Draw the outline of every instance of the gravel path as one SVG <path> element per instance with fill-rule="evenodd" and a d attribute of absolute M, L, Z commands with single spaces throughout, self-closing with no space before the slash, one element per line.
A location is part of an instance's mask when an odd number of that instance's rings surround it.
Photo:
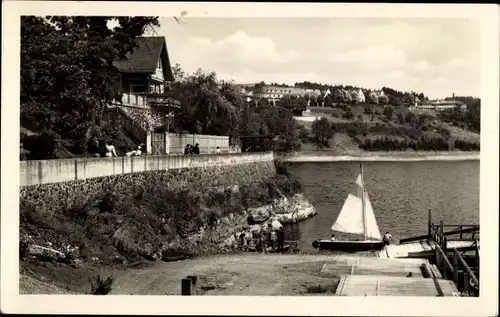
<path fill-rule="evenodd" d="M 210 295 L 307 295 L 332 295 L 338 283 L 338 278 L 334 276 L 328 276 L 321 273 L 322 266 L 333 259 L 333 255 L 251 254 L 233 255 L 213 256 L 209 257 L 168 263 L 162 262 L 147 268 L 135 269 L 129 269 L 115 276 L 115 281 L 112 294 L 157 295 L 179 295 L 181 291 L 181 279 L 189 275 L 198 275 L 199 294 Z"/>

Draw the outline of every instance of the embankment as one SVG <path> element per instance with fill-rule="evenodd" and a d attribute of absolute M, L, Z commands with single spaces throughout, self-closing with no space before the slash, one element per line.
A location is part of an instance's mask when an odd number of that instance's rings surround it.
<path fill-rule="evenodd" d="M 476 152 L 394 152 L 368 152 L 356 153 L 356 155 L 332 155 L 326 151 L 324 152 L 302 153 L 297 153 L 290 155 L 281 156 L 277 159 L 284 162 L 349 162 L 347 161 L 358 162 L 382 161 L 391 162 L 397 162 L 436 161 L 461 161 L 480 160 L 480 154 Z"/>
<path fill-rule="evenodd" d="M 162 259 L 168 261 L 194 256 L 235 251 L 238 246 L 237 237 L 243 233 L 250 236 L 267 222 L 281 217 L 284 222 L 300 220 L 315 214 L 313 209 L 300 194 L 301 187 L 299 182 L 275 165 L 273 153 L 252 153 L 219 155 L 126 157 L 103 159 L 80 159 L 45 161 L 21 161 L 21 181 L 20 198 L 20 242 L 22 264 L 28 275 L 36 277 L 41 268 L 36 265 L 38 260 L 64 263 L 79 267 L 92 263 L 99 265 L 120 265 L 145 259 L 150 260 Z M 293 213 L 286 213 L 286 210 L 272 211 L 256 224 L 249 225 L 248 220 L 252 210 L 277 203 L 282 206 L 285 200 Z M 308 207 L 304 214 L 298 218 L 300 205 Z M 63 270 L 59 264 L 50 274 Z M 73 278 L 69 272 L 67 279 Z"/>

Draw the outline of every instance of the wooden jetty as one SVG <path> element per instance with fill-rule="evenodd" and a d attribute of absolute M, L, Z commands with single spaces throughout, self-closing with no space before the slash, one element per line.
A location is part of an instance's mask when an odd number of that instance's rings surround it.
<path fill-rule="evenodd" d="M 396 245 L 391 245 L 385 246 L 382 250 L 377 253 L 380 258 L 416 258 L 429 257 L 435 255 L 435 248 L 436 242 L 431 240 L 422 240 L 418 241 Z M 446 243 L 446 249 L 456 249 L 460 251 L 470 251 L 475 250 L 476 245 L 476 241 L 472 241 L 466 240 L 467 241 L 455 240 L 448 240 Z"/>
<path fill-rule="evenodd" d="M 479 296 L 479 281 L 477 277 L 479 273 L 479 225 L 445 225 L 442 220 L 438 225 L 431 222 L 431 215 L 429 210 L 429 217 L 428 234 L 400 240 L 399 244 L 386 246 L 383 250 L 376 252 L 377 258 L 339 256 L 333 262 L 325 264 L 322 269 L 322 273 L 340 276 L 340 282 L 335 295 L 344 296 Z"/>
<path fill-rule="evenodd" d="M 394 277 L 384 276 L 361 276 L 351 275 L 342 277 L 336 291 L 336 295 L 343 296 L 456 296 L 458 291 L 453 281 L 443 279 L 421 278 Z"/>
<path fill-rule="evenodd" d="M 437 224 L 431 223 L 431 213 L 429 209 L 429 218 L 428 231 L 427 235 L 401 239 L 399 244 L 386 246 L 382 250 L 378 252 L 378 257 L 382 259 L 407 259 L 416 258 L 427 259 L 430 264 L 428 268 L 433 274 L 435 279 L 446 279 L 451 278 L 458 290 L 458 293 L 466 296 L 479 296 L 479 281 L 477 277 L 479 273 L 480 243 L 479 242 L 479 225 L 445 225 L 442 220 Z"/>
<path fill-rule="evenodd" d="M 458 290 L 454 283 L 442 277 L 436 265 L 432 264 L 426 259 L 394 259 L 358 256 L 338 256 L 331 262 L 324 264 L 321 273 L 329 275 L 340 276 L 340 282 L 335 295 L 344 296 L 456 296 Z"/>

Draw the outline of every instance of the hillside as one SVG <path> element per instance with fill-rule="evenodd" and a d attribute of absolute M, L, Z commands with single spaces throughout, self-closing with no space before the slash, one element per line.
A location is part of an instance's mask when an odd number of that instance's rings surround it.
<path fill-rule="evenodd" d="M 312 152 L 316 151 L 327 152 L 333 155 L 352 155 L 368 151 L 364 146 L 376 142 L 383 143 L 378 149 L 372 147 L 370 151 L 400 151 L 413 152 L 424 151 L 423 147 L 419 149 L 403 148 L 397 143 L 412 143 L 423 142 L 422 139 L 439 142 L 443 142 L 442 148 L 424 149 L 428 151 L 443 151 L 478 150 L 480 139 L 480 134 L 465 128 L 465 124 L 445 120 L 443 115 L 433 110 L 410 110 L 404 106 L 394 106 L 389 110 L 381 105 L 360 105 L 352 107 L 335 108 L 325 107 L 310 107 L 310 116 L 327 118 L 335 135 L 329 141 L 328 146 L 318 147 L 312 128 L 313 122 L 296 121 L 300 124 L 301 146 L 301 152 Z M 394 147 L 390 142 L 395 142 Z"/>

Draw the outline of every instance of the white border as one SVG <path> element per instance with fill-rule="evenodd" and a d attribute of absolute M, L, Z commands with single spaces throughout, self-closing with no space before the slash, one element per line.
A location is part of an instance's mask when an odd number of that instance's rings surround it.
<path fill-rule="evenodd" d="M 218 3 L 167 3 L 69 2 L 3 1 L 2 6 L 2 136 L 1 237 L 1 308 L 3 312 L 20 313 L 175 314 L 304 315 L 453 316 L 497 316 L 498 265 L 498 181 L 499 39 L 499 8 L 493 5 L 409 4 L 348 4 Z M 425 17 L 445 18 L 460 17 L 478 18 L 481 23 L 481 82 L 482 116 L 480 178 L 480 192 L 482 238 L 481 279 L 481 298 L 349 297 L 202 297 L 198 298 L 157 296 L 104 296 L 18 295 L 18 279 L 19 275 L 17 250 L 19 234 L 18 200 L 19 168 L 18 162 L 19 152 L 19 49 L 20 15 L 157 15 L 160 11 L 162 16 L 178 14 L 181 10 L 188 10 L 191 16 L 220 17 Z"/>

